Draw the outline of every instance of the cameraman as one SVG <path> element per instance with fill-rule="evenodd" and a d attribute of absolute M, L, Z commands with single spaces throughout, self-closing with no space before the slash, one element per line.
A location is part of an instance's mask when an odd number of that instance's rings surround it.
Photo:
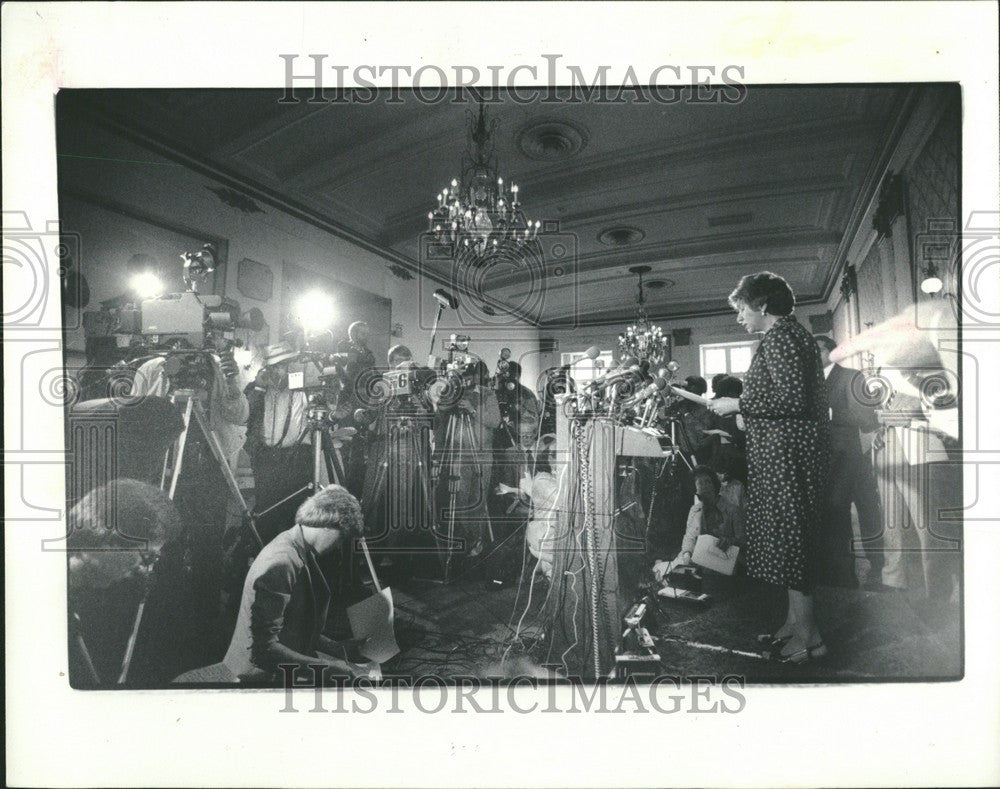
<path fill-rule="evenodd" d="M 368 346 L 370 326 L 365 321 L 357 321 L 348 326 L 348 339 L 338 342 L 337 352 L 346 355 L 345 371 L 346 375 L 345 386 L 342 398 L 342 410 L 347 416 L 342 425 L 358 428 L 352 417 L 356 409 L 363 406 L 362 395 L 371 382 L 376 364 L 374 355 Z M 356 497 L 361 495 L 365 477 L 365 455 L 363 443 L 352 443 L 345 447 L 344 457 L 346 476 L 345 485 Z"/>
<path fill-rule="evenodd" d="M 427 391 L 436 376 L 432 370 L 414 363 L 411 352 L 406 346 L 396 345 L 388 351 L 389 371 L 408 371 L 408 390 L 387 386 L 381 390 L 385 399 L 366 412 L 364 420 L 369 422 L 367 463 L 363 500 L 366 532 L 373 555 L 387 563 L 400 549 L 413 547 L 433 525 L 429 520 L 432 503 L 429 499 L 431 459 L 430 449 L 434 410 Z"/>
<path fill-rule="evenodd" d="M 522 369 L 519 363 L 512 361 L 500 360 L 494 381 L 494 385 L 501 416 L 501 426 L 495 431 L 493 447 L 499 450 L 517 447 L 520 426 L 522 419 L 538 424 L 540 411 L 538 399 L 534 393 L 520 382 Z"/>
<path fill-rule="evenodd" d="M 283 343 L 268 347 L 264 364 L 256 379 L 246 390 L 250 405 L 247 436 L 247 450 L 250 457 L 255 487 L 255 512 L 262 513 L 274 506 L 256 522 L 265 542 L 288 527 L 302 498 L 293 496 L 313 479 L 313 452 L 308 431 L 308 399 L 305 391 L 288 389 L 289 361 L 295 353 Z"/>
<path fill-rule="evenodd" d="M 200 352 L 192 350 L 190 354 L 208 353 L 213 375 L 207 392 L 208 402 L 207 414 L 209 427 L 219 439 L 224 455 L 231 468 L 235 468 L 238 454 L 244 443 L 246 432 L 245 427 L 249 414 L 248 401 L 241 390 L 239 380 L 239 369 L 231 351 L 224 340 L 218 340 L 213 347 Z M 136 398 L 152 396 L 169 398 L 184 382 L 178 378 L 177 361 L 168 355 L 155 357 L 144 362 L 137 370 L 131 388 L 130 397 Z M 174 350 L 181 351 L 186 342 L 179 339 Z"/>
<path fill-rule="evenodd" d="M 244 440 L 249 407 L 238 381 L 239 371 L 231 352 L 220 338 L 212 349 L 175 353 L 150 359 L 139 367 L 131 387 L 131 395 L 168 397 L 176 401 L 177 391 L 190 388 L 193 382 L 206 387 L 194 396 L 205 395 L 208 428 L 217 438 L 227 466 L 225 473 L 193 417 L 188 426 L 181 467 L 173 499 L 184 525 L 179 560 L 160 581 L 165 594 L 176 602 L 176 608 L 185 623 L 185 644 L 210 645 L 225 626 L 220 620 L 222 583 L 223 543 L 230 495 L 225 476 L 235 465 Z M 207 379 L 191 380 L 193 373 L 207 362 Z"/>
<path fill-rule="evenodd" d="M 465 549 L 470 557 L 478 556 L 484 548 L 483 525 L 489 518 L 486 502 L 491 476 L 491 462 L 493 431 L 500 426 L 500 413 L 496 396 L 489 384 L 489 371 L 482 359 L 469 362 L 461 371 L 452 371 L 439 393 L 435 423 L 435 443 L 436 465 L 440 469 L 435 497 L 440 522 L 446 524 L 452 516 L 457 527 L 456 535 L 465 539 Z"/>

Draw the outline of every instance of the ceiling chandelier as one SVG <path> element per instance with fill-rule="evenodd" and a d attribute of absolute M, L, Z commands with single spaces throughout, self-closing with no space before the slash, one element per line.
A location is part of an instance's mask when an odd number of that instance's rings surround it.
<path fill-rule="evenodd" d="M 521 209 L 518 184 L 507 185 L 499 174 L 493 135 L 498 121 L 487 122 L 484 106 L 480 103 L 478 117 L 468 112 L 468 146 L 462 157 L 460 178 L 454 178 L 437 196 L 437 207 L 428 214 L 428 229 L 438 244 L 449 248 L 452 258 L 457 262 L 479 266 L 492 264 L 502 255 L 505 260 L 520 261 L 525 249 L 534 242 L 541 225 L 541 221 L 529 222 Z"/>
<path fill-rule="evenodd" d="M 650 265 L 639 265 L 629 268 L 630 273 L 636 274 L 639 278 L 637 320 L 625 329 L 624 333 L 619 335 L 618 341 L 622 358 L 633 356 L 639 361 L 648 360 L 651 366 L 660 363 L 670 356 L 671 338 L 657 325 L 651 325 L 644 306 L 643 276 L 651 271 Z"/>

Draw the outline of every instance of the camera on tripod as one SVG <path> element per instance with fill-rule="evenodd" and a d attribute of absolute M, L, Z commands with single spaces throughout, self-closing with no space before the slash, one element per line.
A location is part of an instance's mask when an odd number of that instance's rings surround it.
<path fill-rule="evenodd" d="M 479 359 L 468 352 L 470 336 L 453 334 L 445 342 L 445 349 L 448 353 L 448 359 L 444 366 L 444 372 L 447 377 L 460 381 L 463 386 L 472 386 L 479 383 L 478 379 Z"/>
<path fill-rule="evenodd" d="M 288 385 L 289 390 L 301 390 L 308 394 L 323 392 L 328 393 L 339 392 L 347 378 L 346 369 L 348 354 L 306 351 L 294 353 L 289 360 Z"/>

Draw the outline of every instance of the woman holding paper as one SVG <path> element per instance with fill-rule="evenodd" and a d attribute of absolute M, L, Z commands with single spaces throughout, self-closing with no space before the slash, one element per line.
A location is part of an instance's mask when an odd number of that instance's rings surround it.
<path fill-rule="evenodd" d="M 728 299 L 738 315 L 737 320 L 749 332 L 763 335 L 746 376 L 744 392 L 739 398 L 723 397 L 710 401 L 709 408 L 719 416 L 741 413 L 746 424 L 749 473 L 747 499 L 747 565 L 751 576 L 787 589 L 788 608 L 785 621 L 775 632 L 758 637 L 774 658 L 782 662 L 801 663 L 824 656 L 827 651 L 816 625 L 813 596 L 813 556 L 820 503 L 829 463 L 828 412 L 822 368 L 815 340 L 793 315 L 794 296 L 785 279 L 767 272 L 744 276 Z"/>

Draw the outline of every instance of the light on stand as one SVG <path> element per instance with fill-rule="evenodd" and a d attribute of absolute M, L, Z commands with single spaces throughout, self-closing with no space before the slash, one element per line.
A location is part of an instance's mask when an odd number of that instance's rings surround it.
<path fill-rule="evenodd" d="M 333 301 L 329 295 L 321 291 L 310 291 L 301 297 L 296 304 L 295 317 L 307 334 L 314 334 L 324 331 L 329 328 L 334 318 Z"/>
<path fill-rule="evenodd" d="M 943 282 L 939 277 L 936 268 L 933 263 L 929 263 L 926 269 L 925 276 L 921 284 L 921 291 L 926 294 L 931 295 L 939 293 L 943 287 Z"/>
<path fill-rule="evenodd" d="M 149 271 L 134 274 L 130 281 L 130 287 L 137 297 L 141 300 L 152 299 L 157 298 L 164 293 L 164 286 L 162 281 L 153 273 Z"/>

